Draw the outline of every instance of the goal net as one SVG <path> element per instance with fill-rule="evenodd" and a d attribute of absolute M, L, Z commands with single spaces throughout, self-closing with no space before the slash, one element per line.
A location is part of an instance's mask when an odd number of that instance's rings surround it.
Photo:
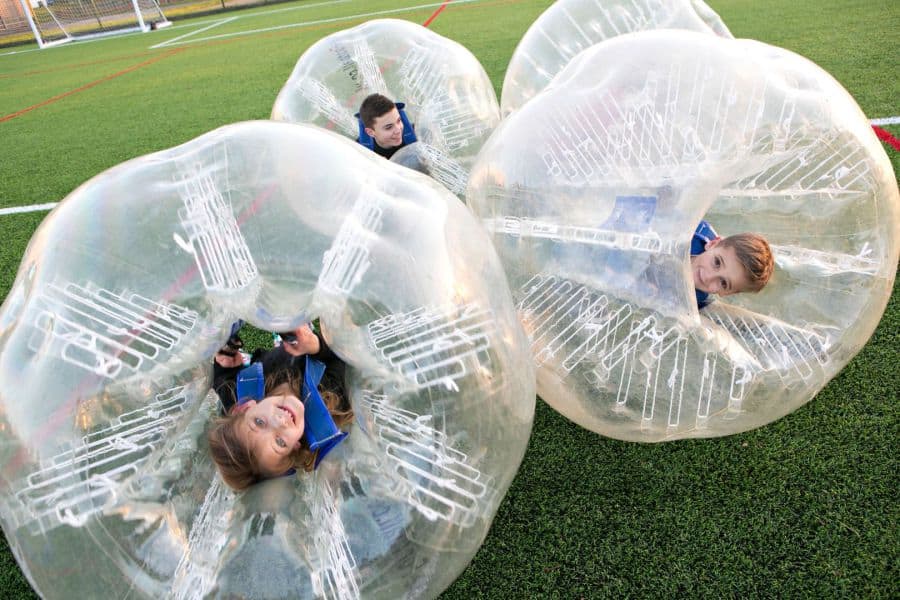
<path fill-rule="evenodd" d="M 123 33 L 131 31 L 146 31 L 170 25 L 156 0 L 20 0 L 30 25 L 41 48 L 74 40 Z"/>

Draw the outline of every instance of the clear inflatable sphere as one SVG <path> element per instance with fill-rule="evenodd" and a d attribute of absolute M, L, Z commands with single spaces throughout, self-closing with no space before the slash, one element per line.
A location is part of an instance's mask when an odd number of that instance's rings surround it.
<path fill-rule="evenodd" d="M 557 0 L 533 23 L 517 46 L 507 68 L 501 95 L 501 114 L 505 117 L 519 108 L 543 89 L 577 54 L 595 44 L 628 33 L 658 29 L 683 29 L 730 38 L 731 34 L 719 16 L 701 0 Z"/>
<path fill-rule="evenodd" d="M 432 164 L 431 175 L 458 196 L 464 195 L 467 176 L 475 157 L 500 119 L 499 107 L 491 81 L 478 60 L 465 47 L 426 28 L 404 20 L 382 19 L 369 21 L 361 25 L 326 36 L 310 47 L 299 59 L 289 79 L 278 95 L 272 111 L 272 119 L 296 123 L 310 123 L 333 130 L 355 140 L 360 136 L 360 123 L 356 116 L 364 99 L 371 94 L 379 93 L 398 103 L 403 103 L 421 150 Z"/>
<path fill-rule="evenodd" d="M 0 353 L 0 518 L 10 546 L 33 587 L 45 598 L 192 598 L 433 597 L 453 581 L 478 549 L 525 452 L 534 412 L 534 385 L 527 345 L 489 237 L 461 202 L 431 179 L 389 163 L 348 140 L 315 127 L 252 121 L 224 127 L 178 147 L 136 159 L 102 173 L 76 190 L 50 214 L 33 237 L 1 313 Z M 330 346 L 348 365 L 348 390 L 355 417 L 348 436 L 311 472 L 264 481 L 239 494 L 226 488 L 210 459 L 205 434 L 218 405 L 210 386 L 212 358 L 239 317 L 262 329 L 282 331 L 319 317 Z"/>
<path fill-rule="evenodd" d="M 793 411 L 813 397 L 859 350 L 875 329 L 891 293 L 900 247 L 900 197 L 890 162 L 860 108 L 833 78 L 803 57 L 762 43 L 671 30 L 629 34 L 597 45 L 577 56 L 549 87 L 501 124 L 484 148 L 472 172 L 466 201 L 491 231 L 533 348 L 539 396 L 567 417 L 592 431 L 623 440 L 649 441 L 725 435 L 761 426 Z M 738 282 L 738 276 L 718 269 L 745 267 L 732 256 L 723 258 L 708 245 L 692 251 L 697 229 L 704 218 L 723 238 L 750 231 L 767 239 L 776 265 L 770 282 L 758 293 L 725 288 L 701 311 L 695 289 Z"/>

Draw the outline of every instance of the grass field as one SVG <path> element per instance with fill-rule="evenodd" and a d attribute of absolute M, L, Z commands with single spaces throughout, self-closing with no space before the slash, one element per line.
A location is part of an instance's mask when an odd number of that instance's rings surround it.
<path fill-rule="evenodd" d="M 444 594 L 445 598 L 602 597 L 900 597 L 900 484 L 898 391 L 900 387 L 900 295 L 896 290 L 872 339 L 838 377 L 804 408 L 762 429 L 724 438 L 641 445 L 606 439 L 575 426 L 539 401 L 531 442 L 520 471 L 499 510 L 488 537 L 466 571 Z M 127 159 L 182 143 L 213 128 L 236 121 L 267 118 L 277 93 L 301 53 L 319 37 L 381 15 L 423 23 L 438 7 L 432 0 L 310 0 L 178 22 L 166 30 L 38 51 L 22 48 L 0 54 L 0 208 L 56 202 L 96 173 Z M 900 5 L 896 0 L 708 0 L 736 37 L 747 37 L 788 48 L 816 62 L 841 82 L 872 119 L 899 115 Z M 504 70 L 518 40 L 551 0 L 480 0 L 446 7 L 430 28 L 467 46 L 481 61 L 500 93 Z M 0 215 L 0 289 L 7 294 L 29 239 L 47 212 Z M 33 593 L 4 545 L 0 550 L 0 598 L 32 597 Z M 886 146 L 896 173 L 900 164 L 898 152 Z M 884 127 L 900 138 L 900 126 Z"/>

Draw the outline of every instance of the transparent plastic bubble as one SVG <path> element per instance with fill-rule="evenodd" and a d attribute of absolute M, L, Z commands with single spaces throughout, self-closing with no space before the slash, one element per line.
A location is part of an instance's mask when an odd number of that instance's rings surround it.
<path fill-rule="evenodd" d="M 363 100 L 372 93 L 381 93 L 396 102 L 403 103 L 419 142 L 428 147 L 436 167 L 432 175 L 459 197 L 464 194 L 467 175 L 476 155 L 500 119 L 499 107 L 491 81 L 478 60 L 465 47 L 422 26 L 404 20 L 383 19 L 371 21 L 324 37 L 304 52 L 275 102 L 272 113 L 273 120 L 320 125 L 355 140 L 359 136 L 358 111 Z"/>
<path fill-rule="evenodd" d="M 859 107 L 835 80 L 810 61 L 784 50 L 749 40 L 735 41 L 678 30 L 630 34 L 604 42 L 580 54 L 544 91 L 502 123 L 483 150 L 471 174 L 467 200 L 492 233 L 538 365 L 538 395 L 583 427 L 615 438 L 646 441 L 722 435 L 747 430 L 775 420 L 805 403 L 859 351 L 875 328 L 890 296 L 897 266 L 900 235 L 900 198 L 890 162 Z M 729 295 L 698 311 L 689 256 L 692 236 L 701 219 L 707 219 L 721 236 L 754 231 L 768 238 L 777 262 L 773 278 L 761 292 Z"/>
<path fill-rule="evenodd" d="M 558 0 L 539 16 L 517 45 L 506 71 L 501 96 L 501 114 L 505 117 L 519 108 L 543 89 L 577 54 L 595 44 L 628 33 L 657 29 L 682 29 L 732 38 L 731 34 L 719 16 L 701 0 Z"/>
<path fill-rule="evenodd" d="M 30 584 L 44 597 L 355 597 L 434 597 L 458 575 L 477 550 L 522 458 L 531 429 L 535 394 L 527 344 L 487 233 L 460 202 L 433 180 L 392 164 L 340 136 L 309 126 L 254 122 L 224 127 L 180 146 L 119 165 L 84 184 L 58 206 L 35 233 L 0 315 L 3 333 L 0 358 L 1 524 Z M 217 405 L 210 384 L 212 358 L 239 317 L 265 330 L 282 331 L 319 316 L 330 346 L 348 363 L 350 398 L 356 418 L 348 436 L 312 473 L 266 481 L 237 496 L 224 486 L 208 455 L 205 432 Z"/>
<path fill-rule="evenodd" d="M 392 162 L 423 173 L 431 177 L 459 196 L 464 196 L 469 174 L 467 170 L 459 163 L 450 158 L 438 148 L 424 142 L 415 142 L 398 150 L 391 158 Z"/>

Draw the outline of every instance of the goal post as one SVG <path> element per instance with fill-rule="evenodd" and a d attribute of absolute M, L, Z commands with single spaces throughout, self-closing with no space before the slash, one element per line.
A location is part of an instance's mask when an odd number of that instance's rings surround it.
<path fill-rule="evenodd" d="M 148 31 L 170 25 L 162 11 L 157 0 L 19 0 L 40 49 L 74 40 L 85 39 L 136 31 Z"/>

